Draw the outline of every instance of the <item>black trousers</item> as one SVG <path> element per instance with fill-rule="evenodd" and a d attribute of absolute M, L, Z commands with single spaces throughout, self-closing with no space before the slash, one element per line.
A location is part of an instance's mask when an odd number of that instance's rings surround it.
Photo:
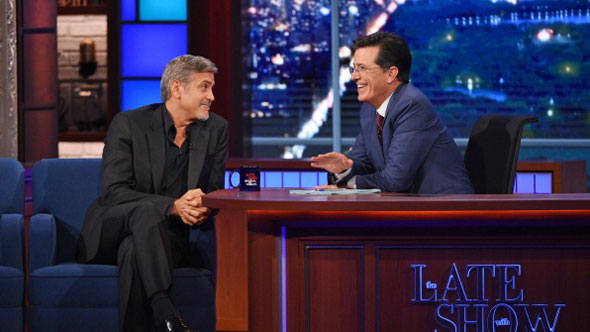
<path fill-rule="evenodd" d="M 153 314 L 150 303 L 150 297 L 159 292 L 163 291 L 167 292 L 173 302 L 172 292 L 173 268 L 186 266 L 188 251 L 188 228 L 176 217 L 165 217 L 156 206 L 148 202 L 133 202 L 123 204 L 110 208 L 105 214 L 103 220 L 99 250 L 95 258 L 90 262 L 96 264 L 117 264 L 119 269 L 119 323 L 121 332 L 150 331 L 153 327 Z"/>

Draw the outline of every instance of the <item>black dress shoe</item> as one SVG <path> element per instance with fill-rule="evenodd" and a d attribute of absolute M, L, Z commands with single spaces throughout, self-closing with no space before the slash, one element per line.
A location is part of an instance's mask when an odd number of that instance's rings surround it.
<path fill-rule="evenodd" d="M 158 332 L 197 332 L 199 331 L 194 331 L 187 326 L 180 316 L 174 314 L 169 317 L 162 322 L 158 327 Z"/>

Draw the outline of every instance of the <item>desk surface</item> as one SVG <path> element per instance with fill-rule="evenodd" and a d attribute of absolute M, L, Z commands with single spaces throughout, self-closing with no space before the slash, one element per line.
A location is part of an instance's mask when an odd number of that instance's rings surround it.
<path fill-rule="evenodd" d="M 590 194 L 585 193 L 577 194 L 522 194 L 500 195 L 424 195 L 388 193 L 353 195 L 333 195 L 327 196 L 305 195 L 291 195 L 288 189 L 263 189 L 259 192 L 241 192 L 236 189 L 230 190 L 218 190 L 203 197 L 203 204 L 211 208 L 215 208 L 235 210 L 262 210 L 301 211 L 498 211 L 502 210 L 571 211 L 585 212 L 590 216 Z"/>

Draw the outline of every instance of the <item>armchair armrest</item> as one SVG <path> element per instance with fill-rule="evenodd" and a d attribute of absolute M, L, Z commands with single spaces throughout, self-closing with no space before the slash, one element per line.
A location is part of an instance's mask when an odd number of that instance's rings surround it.
<path fill-rule="evenodd" d="M 54 216 L 49 214 L 37 214 L 32 216 L 29 226 L 29 271 L 33 271 L 41 267 L 48 266 L 55 264 L 56 246 L 56 224 Z"/>
<path fill-rule="evenodd" d="M 24 219 L 22 214 L 4 214 L 0 216 L 0 265 L 8 266 L 16 268 L 24 272 L 23 266 L 24 258 L 23 252 L 24 246 Z"/>

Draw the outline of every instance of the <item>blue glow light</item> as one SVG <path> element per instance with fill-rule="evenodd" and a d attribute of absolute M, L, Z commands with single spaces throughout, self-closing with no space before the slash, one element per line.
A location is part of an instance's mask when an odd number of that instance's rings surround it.
<path fill-rule="evenodd" d="M 283 172 L 283 188 L 300 188 L 300 172 Z"/>
<path fill-rule="evenodd" d="M 124 21 L 132 21 L 136 20 L 136 0 L 121 0 L 121 20 Z"/>
<path fill-rule="evenodd" d="M 261 171 L 261 188 L 266 188 L 266 179 L 265 181 L 266 177 L 266 172 Z"/>
<path fill-rule="evenodd" d="M 187 20 L 187 0 L 168 0 L 164 1 L 160 0 L 139 0 L 139 16 L 141 21 L 183 21 Z"/>
<path fill-rule="evenodd" d="M 186 24 L 122 24 L 121 29 L 121 50 L 122 72 L 122 77 L 160 77 L 166 64 L 173 58 L 187 53 L 187 28 Z"/>
<path fill-rule="evenodd" d="M 535 176 L 535 193 L 538 194 L 551 194 L 552 192 L 552 173 L 536 173 Z"/>
<path fill-rule="evenodd" d="M 282 172 L 278 171 L 280 172 L 266 172 L 265 181 L 266 179 L 265 187 L 268 188 L 281 188 L 283 187 L 282 178 Z"/>
<path fill-rule="evenodd" d="M 517 173 L 516 176 L 516 181 L 515 179 L 516 187 L 517 189 L 515 193 L 535 193 L 535 175 L 532 173 Z"/>
<path fill-rule="evenodd" d="M 131 110 L 148 104 L 161 102 L 160 93 L 160 81 L 156 79 L 146 80 L 122 80 L 122 110 Z"/>
<path fill-rule="evenodd" d="M 230 180 L 230 172 L 226 171 L 225 173 L 224 180 L 224 189 L 230 189 L 232 188 L 229 182 Z"/>
<path fill-rule="evenodd" d="M 306 187 L 314 187 L 318 185 L 318 172 L 301 172 L 301 187 L 305 188 Z"/>
<path fill-rule="evenodd" d="M 328 183 L 328 179 L 327 172 L 319 172 L 318 181 L 318 185 L 324 185 Z"/>

